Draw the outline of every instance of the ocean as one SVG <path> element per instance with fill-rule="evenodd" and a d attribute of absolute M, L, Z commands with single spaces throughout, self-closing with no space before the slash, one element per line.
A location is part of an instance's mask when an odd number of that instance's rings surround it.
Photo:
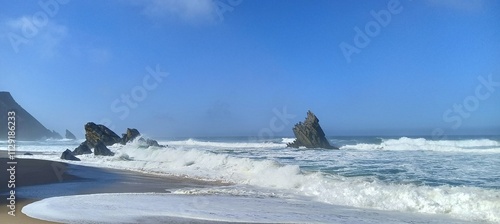
<path fill-rule="evenodd" d="M 118 144 L 108 147 L 117 154 L 112 157 L 85 155 L 79 156 L 83 161 L 70 163 L 101 167 L 106 167 L 138 171 L 163 175 L 171 175 L 208 180 L 217 180 L 231 184 L 227 186 L 196 189 L 179 189 L 171 194 L 178 195 L 219 196 L 229 204 L 228 198 L 249 198 L 274 200 L 279 199 L 301 201 L 301 206 L 324 204 L 376 211 L 427 216 L 434 215 L 475 223 L 500 223 L 500 136 L 458 136 L 443 140 L 434 140 L 424 137 L 396 137 L 328 137 L 329 142 L 341 150 L 287 148 L 286 144 L 295 138 L 285 138 L 261 139 L 248 137 L 193 138 L 159 139 L 160 144 L 168 145 L 167 148 L 146 147 L 137 141 L 124 146 Z M 84 140 L 48 140 L 36 142 L 17 142 L 17 150 L 34 152 L 34 156 L 17 155 L 21 158 L 36 158 L 60 161 L 59 156 L 66 148 L 73 150 Z M 329 217 L 325 216 L 318 223 L 328 223 Z M 257 200 L 247 206 L 262 206 Z M 1 149 L 5 149 L 6 142 L 0 142 Z M 279 210 L 286 214 L 286 207 Z"/>

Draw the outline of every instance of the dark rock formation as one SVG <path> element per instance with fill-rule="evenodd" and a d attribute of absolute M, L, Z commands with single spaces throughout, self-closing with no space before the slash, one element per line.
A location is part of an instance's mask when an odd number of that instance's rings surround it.
<path fill-rule="evenodd" d="M 144 143 L 149 146 L 161 147 L 165 147 L 164 145 L 160 145 L 157 141 L 152 139 L 148 139 L 140 138 L 139 141 Z"/>
<path fill-rule="evenodd" d="M 88 122 L 85 126 L 86 135 L 85 133 L 85 135 L 87 144 L 90 148 L 94 148 L 97 144 L 98 142 L 102 142 L 104 145 L 108 146 L 112 145 L 116 143 L 120 143 L 122 140 L 118 135 L 105 126 L 103 125 L 98 125 L 92 122 Z"/>
<path fill-rule="evenodd" d="M 9 92 L 0 91 L 0 139 L 7 139 L 8 127 L 7 122 L 8 112 L 13 111 L 15 112 L 16 140 L 44 140 L 50 138 L 58 139 L 62 138 L 57 132 L 51 131 L 45 127 L 36 119 L 16 102 L 13 98 Z"/>
<path fill-rule="evenodd" d="M 76 161 L 80 161 L 80 159 L 74 156 L 72 152 L 68 149 L 67 149 L 62 153 L 61 158 L 61 159 L 68 160 Z"/>
<path fill-rule="evenodd" d="M 141 135 L 140 134 L 138 130 L 133 128 L 127 128 L 127 130 L 125 134 L 122 134 L 122 139 L 121 143 L 124 144 L 125 144 L 133 140 L 137 137 Z"/>
<path fill-rule="evenodd" d="M 319 120 L 311 111 L 307 111 L 307 116 L 304 123 L 300 122 L 292 129 L 296 138 L 294 142 L 287 144 L 287 147 L 291 147 L 296 148 L 303 146 L 307 148 L 319 148 L 334 149 L 338 149 L 338 148 L 331 146 L 328 141 L 325 137 L 325 134 L 319 124 Z"/>
<path fill-rule="evenodd" d="M 92 154 L 92 152 L 88 145 L 86 141 L 83 142 L 76 148 L 75 149 L 72 153 L 75 155 Z"/>
<path fill-rule="evenodd" d="M 97 142 L 94 148 L 94 155 L 110 156 L 114 156 L 114 153 L 109 150 L 103 142 L 99 141 L 100 142 Z"/>
<path fill-rule="evenodd" d="M 127 130 L 126 134 L 122 134 L 122 144 L 125 144 L 131 141 L 140 136 L 140 132 L 136 129 L 132 128 L 127 128 Z M 161 145 L 155 140 L 147 138 L 146 139 L 141 137 L 140 139 L 139 137 L 139 142 L 144 143 L 149 147 L 149 146 L 162 147 L 166 147 L 162 145 Z"/>
<path fill-rule="evenodd" d="M 166 147 L 164 146 L 159 144 L 156 140 L 150 139 L 146 139 L 146 144 L 149 146 L 162 147 Z"/>
<path fill-rule="evenodd" d="M 66 130 L 65 137 L 66 139 L 70 139 L 75 140 L 76 138 L 76 136 L 67 129 Z"/>
<path fill-rule="evenodd" d="M 54 130 L 52 130 L 52 136 L 49 138 L 56 139 L 62 139 L 63 138 L 59 133 Z"/>
<path fill-rule="evenodd" d="M 34 154 L 27 152 L 22 155 L 25 155 L 32 156 Z"/>
<path fill-rule="evenodd" d="M 112 131 L 104 125 L 98 125 L 92 122 L 88 122 L 85 126 L 86 135 L 85 133 L 86 140 L 77 147 L 72 153 L 74 155 L 90 154 L 92 153 L 91 149 L 93 148 L 94 155 L 111 156 L 115 154 L 105 146 L 108 146 L 117 143 L 125 144 L 140 136 L 138 129 L 128 128 L 126 133 L 120 138 Z M 139 141 L 144 142 L 147 146 L 166 147 L 161 145 L 155 140 L 140 138 Z"/>

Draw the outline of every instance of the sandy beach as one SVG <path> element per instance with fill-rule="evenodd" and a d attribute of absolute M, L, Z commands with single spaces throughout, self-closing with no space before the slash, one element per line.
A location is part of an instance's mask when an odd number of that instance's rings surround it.
<path fill-rule="evenodd" d="M 187 189 L 217 187 L 221 187 L 228 184 L 212 181 L 204 181 L 180 177 L 148 174 L 125 170 L 92 167 L 45 160 L 31 159 L 16 159 L 16 211 L 15 216 L 9 215 L 8 200 L 4 200 L 9 196 L 7 184 L 2 184 L 1 185 L 0 220 L 4 223 L 58 223 L 31 218 L 21 212 L 24 207 L 31 203 L 44 199 L 53 199 L 60 196 L 71 196 L 78 195 L 87 199 L 76 202 L 78 211 L 71 214 L 78 214 L 80 209 L 89 208 L 93 211 L 100 211 L 94 206 L 105 206 L 99 200 L 107 201 L 113 194 L 130 193 L 134 196 L 133 202 L 128 200 L 122 201 L 114 205 L 126 205 L 130 203 L 140 203 L 138 208 L 146 214 L 126 223 L 246 223 L 235 221 L 231 222 L 191 219 L 189 215 L 185 216 L 175 216 L 165 215 L 174 208 L 184 207 L 199 198 L 212 205 L 194 213 L 205 212 L 210 213 L 214 207 L 218 213 L 216 207 L 222 207 L 230 210 L 237 208 L 234 212 L 245 215 L 247 211 L 249 215 L 267 213 L 272 216 L 276 212 L 283 216 L 302 214 L 305 208 L 310 213 L 318 212 L 318 216 L 329 215 L 340 223 L 371 223 L 375 220 L 381 221 L 385 217 L 389 223 L 404 223 L 410 219 L 418 223 L 467 223 L 457 220 L 449 219 L 441 216 L 417 215 L 406 213 L 396 213 L 368 210 L 360 210 L 349 207 L 337 206 L 330 206 L 324 207 L 320 204 L 311 204 L 307 202 L 286 202 L 299 203 L 295 209 L 289 206 L 282 209 L 277 208 L 285 201 L 281 200 L 238 197 L 228 197 L 212 195 L 204 196 L 184 196 L 169 193 L 183 188 Z M 7 158 L 0 158 L 1 182 L 7 183 L 10 175 L 7 171 Z M 120 218 L 123 214 L 114 212 L 105 214 L 114 219 Z M 76 197 L 56 207 L 63 208 L 67 205 L 72 206 Z M 90 217 L 95 214 L 86 212 L 84 217 Z M 37 213 L 44 215 L 46 210 L 42 209 Z M 81 207 L 83 203 L 94 207 Z M 246 210 L 246 206 L 259 210 Z M 71 220 L 64 221 L 58 220 L 64 223 L 71 223 Z M 103 194 L 96 197 L 95 194 Z M 274 203 L 271 207 L 268 203 Z M 257 205 L 251 203 L 262 203 Z"/>
<path fill-rule="evenodd" d="M 31 218 L 22 213 L 21 210 L 25 205 L 45 198 L 59 196 L 102 193 L 142 193 L 146 192 L 165 193 L 173 190 L 187 187 L 192 188 L 199 188 L 209 186 L 224 185 L 219 182 L 210 182 L 178 177 L 153 175 L 136 172 L 112 169 L 106 169 L 82 166 L 51 161 L 31 159 L 16 159 L 17 163 L 16 168 L 16 211 L 14 217 L 8 214 L 9 209 L 7 206 L 9 201 L 4 199 L 9 197 L 9 190 L 7 186 L 9 176 L 6 158 L 0 158 L 1 170 L 0 180 L 2 184 L 0 190 L 2 198 L 0 205 L 0 220 L 6 221 L 2 223 L 54 223 Z M 208 223 L 204 221 L 191 220 L 176 218 L 172 218 L 172 223 Z"/>
<path fill-rule="evenodd" d="M 0 219 L 6 221 L 6 223 L 53 223 L 40 220 L 33 219 L 20 212 L 23 206 L 37 200 L 32 198 L 22 198 L 17 195 L 22 192 L 22 187 L 48 184 L 52 183 L 62 182 L 77 181 L 78 177 L 71 175 L 66 172 L 62 172 L 59 180 L 55 172 L 53 167 L 67 167 L 67 164 L 41 160 L 19 159 L 14 160 L 17 162 L 15 173 L 16 177 L 15 181 L 16 187 L 16 201 L 15 216 L 9 215 L 7 212 L 11 210 L 7 207 L 9 201 L 5 199 L 9 196 L 10 189 L 8 187 L 8 183 L 10 174 L 7 170 L 9 166 L 6 158 L 0 158 L 0 183 L 0 190 L 2 198 L 0 202 Z"/>

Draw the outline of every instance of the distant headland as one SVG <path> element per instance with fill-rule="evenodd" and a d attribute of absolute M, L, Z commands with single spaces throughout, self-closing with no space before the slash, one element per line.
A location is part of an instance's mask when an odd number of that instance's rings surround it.
<path fill-rule="evenodd" d="M 0 91 L 0 139 L 7 140 L 8 133 L 8 129 L 7 120 L 8 112 L 13 111 L 15 112 L 15 126 L 17 131 L 16 138 L 18 140 L 24 140 L 28 141 L 50 139 L 48 138 L 57 139 L 62 139 L 61 135 L 55 131 L 52 131 L 48 129 L 43 125 L 34 117 L 15 101 L 10 92 Z"/>

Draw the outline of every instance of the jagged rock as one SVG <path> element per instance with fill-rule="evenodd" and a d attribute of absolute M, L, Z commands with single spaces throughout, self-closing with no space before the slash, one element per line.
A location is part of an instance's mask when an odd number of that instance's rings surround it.
<path fill-rule="evenodd" d="M 89 122 L 85 125 L 85 129 L 86 133 L 85 135 L 87 144 L 90 148 L 94 148 L 97 144 L 98 142 L 102 142 L 103 144 L 107 146 L 112 145 L 116 143 L 120 143 L 122 139 L 115 133 L 105 126 L 103 125 L 98 125 L 92 122 Z"/>
<path fill-rule="evenodd" d="M 27 152 L 22 155 L 25 155 L 32 156 L 34 154 Z"/>
<path fill-rule="evenodd" d="M 159 142 L 155 141 L 157 140 L 149 139 L 150 138 L 146 139 L 146 144 L 148 144 L 148 146 L 162 147 L 166 147 L 157 143 Z"/>
<path fill-rule="evenodd" d="M 54 130 L 52 130 L 52 137 L 49 138 L 56 139 L 62 139 L 63 138 L 59 133 Z"/>
<path fill-rule="evenodd" d="M 88 145 L 86 141 L 82 142 L 77 148 L 76 147 L 72 153 L 75 155 L 92 154 L 92 152 Z"/>
<path fill-rule="evenodd" d="M 151 146 L 160 147 L 165 147 L 164 145 L 160 145 L 157 141 L 152 139 L 148 139 L 140 138 L 139 141 L 142 142 L 146 143 L 149 146 L 147 147 Z"/>
<path fill-rule="evenodd" d="M 114 155 L 106 146 L 112 145 L 118 143 L 125 144 L 140 136 L 140 132 L 136 129 L 128 128 L 125 134 L 122 134 L 122 138 L 120 138 L 112 131 L 103 125 L 98 125 L 92 122 L 88 122 L 85 126 L 86 135 L 85 133 L 86 141 L 82 143 L 79 147 L 75 149 L 73 153 L 77 155 L 91 153 L 91 148 L 94 148 L 94 155 L 105 155 L 110 156 Z M 166 147 L 160 144 L 156 140 L 140 138 L 139 141 L 144 142 L 147 146 Z"/>
<path fill-rule="evenodd" d="M 296 148 L 303 146 L 307 148 L 319 148 L 334 149 L 338 149 L 338 148 L 331 146 L 325 136 L 325 134 L 319 124 L 319 120 L 311 111 L 307 111 L 307 116 L 304 123 L 300 122 L 296 124 L 293 130 L 296 140 L 293 142 L 287 144 L 287 147 L 291 147 Z"/>
<path fill-rule="evenodd" d="M 109 150 L 103 142 L 99 141 L 100 142 L 97 142 L 94 148 L 94 155 L 110 156 L 114 156 L 114 153 Z"/>
<path fill-rule="evenodd" d="M 76 136 L 67 129 L 66 130 L 65 137 L 66 139 L 70 139 L 75 140 L 76 138 Z"/>
<path fill-rule="evenodd" d="M 63 138 L 56 132 L 51 131 L 45 127 L 36 119 L 16 102 L 10 93 L 4 91 L 0 91 L 0 139 L 7 139 L 8 133 L 8 126 L 7 124 L 8 112 L 15 111 L 15 118 L 16 130 L 23 130 L 16 133 L 16 140 L 26 140 L 30 141 L 39 140 L 44 140 L 50 138 L 57 139 Z"/>
<path fill-rule="evenodd" d="M 74 156 L 72 152 L 68 149 L 67 149 L 62 153 L 61 158 L 61 159 L 75 161 L 80 161 L 80 159 Z"/>
<path fill-rule="evenodd" d="M 146 139 L 146 143 L 148 146 L 163 147 L 165 146 L 160 145 L 156 140 L 150 139 Z"/>
<path fill-rule="evenodd" d="M 122 134 L 122 139 L 121 143 L 124 144 L 125 144 L 133 140 L 137 137 L 141 135 L 140 134 L 138 130 L 133 128 L 127 128 L 127 130 L 125 134 Z"/>
<path fill-rule="evenodd" d="M 136 129 L 132 128 L 127 128 L 127 130 L 126 134 L 122 134 L 122 144 L 125 144 L 131 141 L 140 136 L 140 132 Z M 146 139 L 141 137 L 140 139 L 139 137 L 139 141 L 146 144 L 149 148 L 149 146 L 162 147 L 166 147 L 162 145 L 161 145 L 155 140 L 147 138 Z"/>

